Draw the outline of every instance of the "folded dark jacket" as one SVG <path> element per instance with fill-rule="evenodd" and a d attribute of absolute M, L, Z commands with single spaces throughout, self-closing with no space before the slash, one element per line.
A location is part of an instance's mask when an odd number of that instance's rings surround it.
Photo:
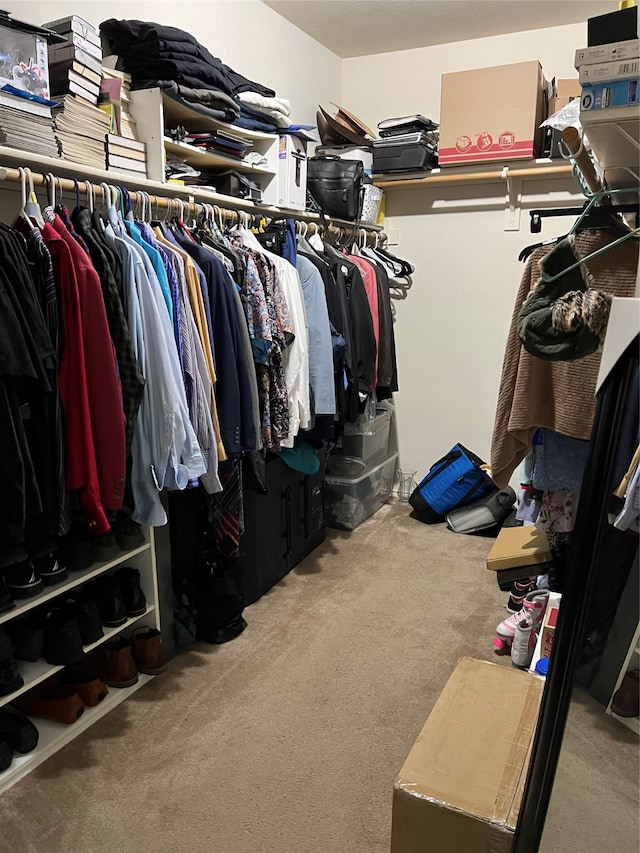
<path fill-rule="evenodd" d="M 100 25 L 101 31 L 107 40 L 110 51 L 122 57 L 126 69 L 132 76 L 149 80 L 172 79 L 193 87 L 193 80 L 210 85 L 231 95 L 241 91 L 257 91 L 269 97 L 275 96 L 274 91 L 239 74 L 215 57 L 190 34 L 176 28 L 138 21 L 109 19 Z"/>
<path fill-rule="evenodd" d="M 214 89 L 195 88 L 183 85 L 171 80 L 159 80 L 156 84 L 173 97 L 195 107 L 201 107 L 223 113 L 230 121 L 239 115 L 240 111 L 238 104 L 224 92 Z"/>

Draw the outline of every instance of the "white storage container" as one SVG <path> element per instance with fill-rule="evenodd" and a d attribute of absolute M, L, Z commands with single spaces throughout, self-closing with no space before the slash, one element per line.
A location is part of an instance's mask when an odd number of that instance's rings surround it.
<path fill-rule="evenodd" d="M 386 459 L 360 473 L 354 470 L 354 476 L 349 477 L 331 473 L 331 458 L 328 464 L 328 473 L 325 482 L 325 513 L 327 526 L 334 528 L 352 530 L 373 514 L 388 501 L 392 493 L 397 455 L 396 452 Z"/>
<path fill-rule="evenodd" d="M 385 458 L 387 454 L 392 411 L 388 409 L 378 409 L 376 414 L 372 419 L 362 415 L 355 424 L 346 424 L 339 451 L 343 455 L 359 458 L 366 464 Z"/>

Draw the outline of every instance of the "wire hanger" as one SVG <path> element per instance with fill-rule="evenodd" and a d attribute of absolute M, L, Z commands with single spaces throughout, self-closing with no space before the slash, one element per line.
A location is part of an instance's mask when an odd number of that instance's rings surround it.
<path fill-rule="evenodd" d="M 590 260 L 600 255 L 625 241 L 631 237 L 640 233 L 640 226 L 625 234 L 614 241 L 598 249 L 556 274 L 552 276 L 543 271 L 541 277 L 541 281 L 545 283 L 553 283 L 568 273 L 581 266 Z M 569 236 L 573 235 L 578 229 L 581 223 L 587 215 L 589 211 L 596 203 L 598 199 L 622 192 L 628 193 L 635 191 L 640 195 L 640 188 L 624 188 L 605 191 L 593 194 L 584 210 L 569 232 Z"/>

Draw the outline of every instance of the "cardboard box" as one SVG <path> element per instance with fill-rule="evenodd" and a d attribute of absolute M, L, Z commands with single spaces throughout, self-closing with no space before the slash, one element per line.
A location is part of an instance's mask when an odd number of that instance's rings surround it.
<path fill-rule="evenodd" d="M 500 531 L 490 550 L 486 563 L 487 569 L 494 571 L 518 566 L 537 565 L 547 563 L 552 559 L 547 536 L 545 532 L 535 527 L 529 526 L 520 526 L 518 527 L 503 527 Z"/>
<path fill-rule="evenodd" d="M 550 92 L 548 114 L 552 115 L 561 109 L 574 99 L 580 99 L 582 92 L 580 82 L 577 78 L 559 79 L 554 78 L 550 85 Z"/>
<path fill-rule="evenodd" d="M 601 110 L 638 104 L 640 100 L 640 77 L 632 80 L 620 80 L 612 82 L 600 83 L 587 87 L 583 91 L 581 99 L 581 111 Z"/>
<path fill-rule="evenodd" d="M 397 777 L 393 797 L 391 853 L 481 853 L 507 853 L 511 850 L 544 682 L 528 673 L 488 662 L 462 659 L 445 687 Z"/>
<path fill-rule="evenodd" d="M 277 181 L 277 204 L 282 207 L 300 210 L 304 210 L 306 206 L 307 164 L 306 142 L 299 137 L 291 134 L 281 134 L 279 138 L 279 155 Z"/>
<path fill-rule="evenodd" d="M 542 633 L 540 657 L 545 657 L 550 658 L 552 649 L 554 635 L 559 611 L 559 607 L 555 606 L 548 606 L 545 615 L 542 629 Z"/>
<path fill-rule="evenodd" d="M 547 574 L 552 564 L 552 557 L 546 533 L 531 526 L 503 527 L 490 550 L 486 563 L 487 569 L 496 573 L 497 582 L 501 589 L 508 590 L 514 581 L 534 578 L 541 574 Z"/>
<path fill-rule="evenodd" d="M 542 136 L 539 126 L 547 114 L 546 92 L 547 86 L 540 64 L 536 61 L 525 62 L 442 75 L 439 159 L 440 166 L 530 158 L 540 156 Z"/>
<path fill-rule="evenodd" d="M 640 57 L 640 40 L 636 39 L 627 41 L 601 45 L 592 47 L 583 48 L 576 51 L 574 65 L 578 71 L 584 64 L 588 64 L 629 59 L 634 59 Z"/>
<path fill-rule="evenodd" d="M 48 43 L 63 41 L 61 36 L 44 28 L 11 18 L 10 13 L 0 10 L 0 53 L 2 57 L 0 64 L 0 87 L 9 84 L 39 97 L 49 98 Z"/>
<path fill-rule="evenodd" d="M 632 60 L 620 60 L 582 65 L 579 74 L 579 79 L 582 86 L 594 85 L 598 83 L 606 83 L 618 80 L 622 80 L 636 78 L 640 75 L 640 58 Z"/>
<path fill-rule="evenodd" d="M 543 632 L 539 631 L 534 652 L 531 663 L 529 667 L 529 672 L 533 674 L 537 663 L 543 657 L 548 657 L 547 653 L 543 651 Z M 546 609 L 545 616 L 552 610 L 558 611 L 561 604 L 562 595 L 557 592 L 550 591 Z M 554 624 L 553 628 L 555 631 L 555 623 L 557 619 L 557 611 L 553 619 Z M 550 645 L 546 641 L 546 647 L 550 652 Z"/>

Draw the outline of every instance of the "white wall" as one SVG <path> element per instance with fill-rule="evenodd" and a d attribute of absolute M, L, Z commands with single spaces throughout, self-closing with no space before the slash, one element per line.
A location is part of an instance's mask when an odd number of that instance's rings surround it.
<path fill-rule="evenodd" d="M 189 31 L 215 56 L 241 74 L 276 90 L 277 94 L 292 101 L 292 119 L 298 123 L 314 123 L 317 104 L 338 100 L 341 82 L 341 59 L 258 0 L 176 0 L 172 2 L 150 2 L 146 0 L 41 0 L 17 0 L 10 5 L 13 17 L 37 24 L 58 19 L 70 14 L 78 14 L 96 26 L 108 18 L 145 20 L 176 27 Z"/>
<path fill-rule="evenodd" d="M 541 236 L 529 233 L 529 216 L 523 211 L 520 232 L 505 232 L 504 189 L 499 185 L 470 185 L 414 191 L 394 189 L 386 195 L 387 229 L 399 229 L 398 254 L 416 264 L 414 283 L 405 301 L 395 301 L 400 383 L 396 404 L 401 468 L 417 468 L 419 476 L 458 440 L 488 460 L 504 346 L 522 268 L 516 257 L 524 246 L 567 232 L 571 219 L 545 219 Z M 406 51 L 343 60 L 342 103 L 371 127 L 384 118 L 420 113 L 438 121 L 441 73 L 535 59 L 540 59 L 547 77 L 576 77 L 572 59 L 576 48 L 586 45 L 586 24 L 532 31 Z M 523 185 L 525 206 L 567 202 L 576 188 L 572 179 L 528 181 Z M 508 80 L 497 98 L 509 98 Z M 580 197 L 574 195 L 572 203 L 580 203 Z"/>

